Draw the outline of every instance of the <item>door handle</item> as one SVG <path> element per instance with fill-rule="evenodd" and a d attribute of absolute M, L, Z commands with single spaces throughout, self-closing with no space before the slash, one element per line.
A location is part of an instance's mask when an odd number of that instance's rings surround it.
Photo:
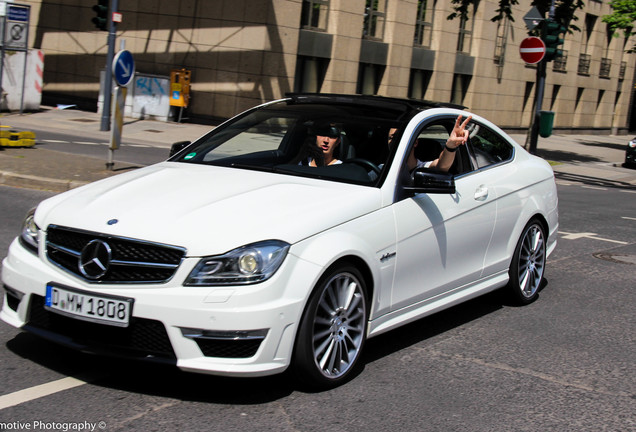
<path fill-rule="evenodd" d="M 484 185 L 480 185 L 476 190 L 474 195 L 474 199 L 478 201 L 483 201 L 487 199 L 488 195 L 488 188 Z"/>

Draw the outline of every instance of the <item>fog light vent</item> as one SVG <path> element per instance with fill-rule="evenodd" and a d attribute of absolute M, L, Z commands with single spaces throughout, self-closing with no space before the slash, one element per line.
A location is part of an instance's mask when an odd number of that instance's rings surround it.
<path fill-rule="evenodd" d="M 232 358 L 246 358 L 253 357 L 259 349 L 260 345 L 267 335 L 267 329 L 258 330 L 238 331 L 215 331 L 199 329 L 181 328 L 183 336 L 194 340 L 203 354 L 207 357 Z"/>
<path fill-rule="evenodd" d="M 6 294 L 6 298 L 7 306 L 16 313 L 20 302 L 23 297 L 23 294 L 15 290 L 4 285 L 4 287 Z"/>

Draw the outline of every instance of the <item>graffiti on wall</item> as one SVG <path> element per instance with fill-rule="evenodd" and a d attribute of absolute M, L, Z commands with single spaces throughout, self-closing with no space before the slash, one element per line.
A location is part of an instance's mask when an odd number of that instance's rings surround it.
<path fill-rule="evenodd" d="M 134 81 L 133 100 L 133 117 L 139 118 L 152 117 L 167 117 L 169 113 L 169 77 L 164 77 L 149 75 L 137 74 Z"/>

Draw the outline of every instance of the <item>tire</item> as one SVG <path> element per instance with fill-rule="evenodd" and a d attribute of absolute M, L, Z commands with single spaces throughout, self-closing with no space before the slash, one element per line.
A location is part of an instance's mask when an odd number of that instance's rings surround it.
<path fill-rule="evenodd" d="M 510 267 L 509 272 L 509 276 L 508 291 L 513 301 L 518 304 L 525 305 L 534 301 L 538 296 L 543 279 L 546 261 L 546 238 L 544 228 L 538 220 L 534 219 L 528 223 L 524 229 L 516 247 Z"/>
<path fill-rule="evenodd" d="M 338 265 L 325 273 L 314 289 L 302 318 L 297 336 L 292 367 L 296 377 L 304 387 L 310 390 L 322 390 L 335 387 L 348 380 L 356 368 L 365 342 L 368 316 L 368 300 L 364 278 L 356 268 L 349 265 Z"/>

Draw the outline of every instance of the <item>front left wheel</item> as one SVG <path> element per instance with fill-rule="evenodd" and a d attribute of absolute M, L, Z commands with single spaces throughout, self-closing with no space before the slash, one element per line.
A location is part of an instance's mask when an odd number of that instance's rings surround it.
<path fill-rule="evenodd" d="M 349 378 L 357 365 L 366 337 L 366 327 L 368 316 L 368 304 L 365 280 L 355 267 L 348 265 L 340 265 L 327 272 L 320 280 L 311 296 L 301 321 L 297 337 L 293 363 L 293 367 L 297 378 L 308 387 L 315 390 L 331 388 L 341 384 Z"/>

